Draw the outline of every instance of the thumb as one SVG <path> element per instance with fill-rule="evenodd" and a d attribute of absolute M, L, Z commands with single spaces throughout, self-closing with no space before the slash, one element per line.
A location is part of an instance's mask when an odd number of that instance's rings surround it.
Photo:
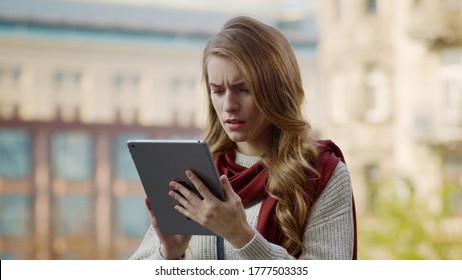
<path fill-rule="evenodd" d="M 149 201 L 147 197 L 145 199 L 145 204 L 148 210 L 152 226 L 156 228 L 157 226 L 157 222 L 153 214 L 151 206 Z"/>
<path fill-rule="evenodd" d="M 238 195 L 234 192 L 234 191 L 231 185 L 227 176 L 226 175 L 222 175 L 220 178 L 221 183 L 223 187 L 226 200 L 233 197 Z"/>
<path fill-rule="evenodd" d="M 152 209 L 149 201 L 147 197 L 145 197 L 145 204 L 148 210 L 151 211 L 152 211 Z"/>

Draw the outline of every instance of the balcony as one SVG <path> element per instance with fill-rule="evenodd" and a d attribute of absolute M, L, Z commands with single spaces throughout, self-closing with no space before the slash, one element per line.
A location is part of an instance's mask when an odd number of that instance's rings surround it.
<path fill-rule="evenodd" d="M 409 36 L 422 40 L 431 48 L 441 48 L 458 45 L 462 45 L 462 0 L 415 0 L 410 12 L 410 16 L 408 26 Z"/>
<path fill-rule="evenodd" d="M 457 119 L 453 119 L 451 123 L 445 120 L 446 114 L 442 112 L 434 114 L 428 111 L 426 112 L 421 112 L 415 115 L 412 126 L 412 134 L 414 139 L 432 145 L 462 145 L 462 113 L 458 114 Z"/>

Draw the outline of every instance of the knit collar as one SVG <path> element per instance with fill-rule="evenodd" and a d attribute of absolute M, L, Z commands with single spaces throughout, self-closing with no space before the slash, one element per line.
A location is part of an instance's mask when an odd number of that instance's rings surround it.
<path fill-rule="evenodd" d="M 249 168 L 261 160 L 261 157 L 259 156 L 249 156 L 241 153 L 236 150 L 235 151 L 235 163 L 239 165 L 244 167 Z"/>

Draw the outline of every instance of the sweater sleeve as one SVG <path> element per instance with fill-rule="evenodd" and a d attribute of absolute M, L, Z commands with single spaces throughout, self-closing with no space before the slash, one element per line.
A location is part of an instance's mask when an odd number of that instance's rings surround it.
<path fill-rule="evenodd" d="M 347 168 L 344 163 L 339 162 L 327 185 L 311 209 L 304 235 L 304 241 L 307 251 L 300 259 L 352 259 L 354 244 L 354 226 L 352 204 L 352 193 L 350 177 Z M 282 247 L 267 241 L 257 232 L 254 237 L 247 245 L 242 248 L 237 250 L 240 259 L 293 259 L 293 257 Z"/>
<path fill-rule="evenodd" d="M 141 243 L 139 247 L 129 259 L 132 260 L 141 260 L 145 259 L 160 260 L 164 260 L 160 252 L 160 242 L 152 226 L 150 226 Z"/>
<path fill-rule="evenodd" d="M 339 162 L 327 185 L 311 209 L 304 235 L 304 241 L 307 251 L 300 259 L 352 259 L 354 244 L 354 225 L 352 207 L 352 192 L 349 174 L 345 164 Z M 283 247 L 269 242 L 257 231 L 251 241 L 241 249 L 235 249 L 225 242 L 228 252 L 226 256 L 230 259 L 253 259 L 270 260 L 295 259 Z M 193 236 L 184 259 L 216 259 L 214 238 L 205 236 Z M 163 259 L 160 253 L 160 242 L 152 226 L 148 230 L 139 247 L 129 259 Z M 256 218 L 259 208 L 254 208 L 250 216 Z"/>

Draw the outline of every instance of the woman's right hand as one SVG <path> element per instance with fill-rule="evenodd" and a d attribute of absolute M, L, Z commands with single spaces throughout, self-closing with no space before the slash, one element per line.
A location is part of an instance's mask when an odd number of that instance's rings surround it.
<path fill-rule="evenodd" d="M 154 229 L 160 241 L 161 246 L 160 251 L 161 254 L 164 259 L 178 259 L 184 256 L 186 250 L 193 235 L 183 235 L 165 234 L 161 232 L 159 228 L 156 220 L 152 212 L 152 207 L 151 209 L 150 203 L 147 197 L 145 199 L 145 203 L 149 213 L 151 222 Z"/>

